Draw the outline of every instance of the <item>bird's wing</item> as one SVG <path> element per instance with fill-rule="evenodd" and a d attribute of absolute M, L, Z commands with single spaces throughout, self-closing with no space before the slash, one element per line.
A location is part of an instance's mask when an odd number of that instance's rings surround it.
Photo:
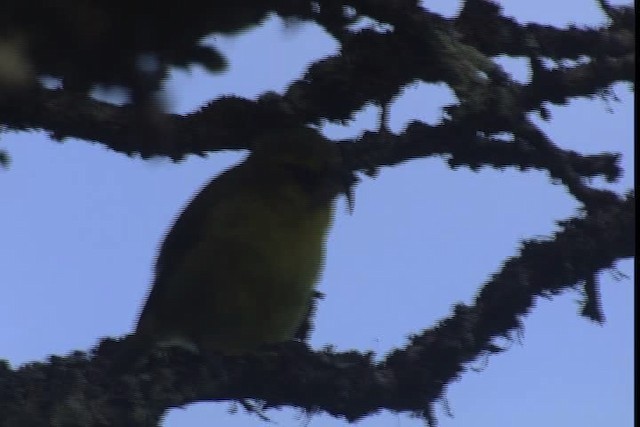
<path fill-rule="evenodd" d="M 167 233 L 156 258 L 154 283 L 148 298 L 147 305 L 164 293 L 164 281 L 173 274 L 175 268 L 179 267 L 184 262 L 184 257 L 188 255 L 191 249 L 197 246 L 202 237 L 202 231 L 210 213 L 216 206 L 232 197 L 241 185 L 240 181 L 230 186 L 229 181 L 241 179 L 236 166 L 209 181 L 197 194 L 178 215 L 174 223 Z"/>

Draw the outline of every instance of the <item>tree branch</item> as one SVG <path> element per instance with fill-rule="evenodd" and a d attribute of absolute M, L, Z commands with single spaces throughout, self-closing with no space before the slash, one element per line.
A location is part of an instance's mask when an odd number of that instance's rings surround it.
<path fill-rule="evenodd" d="M 167 409 L 195 402 L 252 399 L 265 400 L 270 407 L 293 406 L 314 413 L 320 411 L 352 421 L 372 414 L 383 408 L 396 412 L 409 412 L 429 418 L 433 416 L 431 405 L 444 394 L 446 385 L 462 375 L 468 363 L 485 354 L 499 353 L 503 350 L 492 342 L 497 337 L 507 337 L 520 327 L 522 317 L 534 307 L 536 297 L 554 295 L 592 278 L 599 272 L 612 267 L 615 262 L 635 255 L 635 197 L 631 194 L 625 200 L 584 216 L 559 223 L 562 229 L 546 240 L 524 241 L 518 255 L 507 260 L 499 271 L 481 289 L 472 306 L 457 304 L 451 317 L 412 337 L 406 347 L 394 351 L 380 363 L 375 363 L 371 353 L 314 351 L 299 343 L 286 343 L 252 356 L 227 358 L 216 356 L 200 360 L 189 354 L 173 351 L 166 357 L 155 355 L 140 370 L 116 376 L 110 373 L 111 359 L 118 352 L 119 342 L 105 339 L 91 357 L 79 351 L 65 358 L 52 356 L 47 363 L 29 363 L 13 371 L 6 366 L 0 366 L 0 407 L 5 425 L 54 426 L 153 426 Z"/>

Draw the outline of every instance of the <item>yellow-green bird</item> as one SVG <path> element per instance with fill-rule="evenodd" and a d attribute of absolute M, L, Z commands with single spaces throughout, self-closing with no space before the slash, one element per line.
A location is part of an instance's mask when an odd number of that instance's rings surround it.
<path fill-rule="evenodd" d="M 182 346 L 199 352 L 217 351 L 227 354 L 238 354 L 252 351 L 264 344 L 292 340 L 307 312 L 324 262 L 325 242 L 332 220 L 335 199 L 341 193 L 348 194 L 355 179 L 344 167 L 338 146 L 326 140 L 315 130 L 305 127 L 271 132 L 256 140 L 251 153 L 245 161 L 216 177 L 201 190 L 178 217 L 162 244 L 156 264 L 154 283 L 139 318 L 134 335 L 139 346 Z"/>

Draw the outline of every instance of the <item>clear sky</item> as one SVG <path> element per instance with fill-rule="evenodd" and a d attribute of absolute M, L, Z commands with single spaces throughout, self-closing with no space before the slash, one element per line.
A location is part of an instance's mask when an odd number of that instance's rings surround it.
<path fill-rule="evenodd" d="M 83 141 L 52 142 L 42 133 L 3 134 L 0 144 L 13 157 L 9 170 L 0 170 L 0 258 L 2 298 L 0 302 L 0 355 L 16 365 L 93 347 L 100 337 L 128 334 L 149 286 L 156 249 L 173 218 L 204 182 L 243 157 L 244 153 L 230 152 L 199 158 L 192 156 L 178 165 L 165 160 L 145 161 L 111 152 L 99 145 Z M 327 266 L 319 289 L 327 294 L 319 309 L 311 345 L 317 348 L 330 344 L 340 349 L 374 350 L 381 358 L 392 348 L 405 344 L 407 334 L 419 331 L 448 315 L 456 302 L 469 303 L 490 274 L 497 271 L 505 258 L 516 253 L 520 240 L 552 234 L 556 221 L 576 215 L 577 204 L 562 186 L 551 183 L 547 174 L 535 171 L 448 169 L 443 158 L 414 160 L 394 168 L 383 169 L 376 179 L 365 178 L 356 190 L 356 211 L 348 216 L 343 200 L 338 205 L 335 225 L 328 243 Z M 603 305 L 607 321 L 602 327 L 578 316 L 580 293 L 568 292 L 551 300 L 541 300 L 526 320 L 522 344 L 512 343 L 508 352 L 490 358 L 483 372 L 469 371 L 448 389 L 447 398 L 455 418 L 449 418 L 441 405 L 437 409 L 441 426 L 633 426 L 633 265 L 629 259 L 616 267 L 630 278 L 617 281 L 611 271 L 601 274 Z M 273 18 L 264 27 L 233 38 L 221 37 L 213 41 L 230 57 L 229 73 L 213 77 L 197 69 L 174 73 L 168 85 L 172 111 L 184 113 L 223 93 L 254 98 L 265 90 L 282 91 L 312 60 L 334 53 L 338 45 L 314 25 L 287 27 Z M 633 187 L 633 100 L 629 85 L 619 84 L 613 89 L 622 102 L 609 104 L 599 99 L 575 101 L 564 107 L 550 107 L 553 119 L 540 125 L 560 146 L 586 153 L 621 152 L 625 176 L 611 188 L 621 191 Z M 563 26 L 570 23 L 594 25 L 605 21 L 594 0 L 536 1 L 503 0 L 507 13 L 521 20 Z M 391 128 L 399 132 L 411 117 L 436 124 L 441 117 L 440 106 L 455 101 L 445 85 L 415 85 L 392 108 Z M 228 413 L 229 403 L 203 403 L 168 413 L 165 427 L 223 425 L 240 427 L 262 425 L 255 416 Z M 376 108 L 367 108 L 348 126 L 327 125 L 323 130 L 328 137 L 345 138 L 376 127 Z M 384 412 L 356 424 L 363 427 L 422 427 L 420 420 Z M 295 410 L 267 413 L 282 427 L 305 425 L 305 417 Z M 520 82 L 528 79 L 525 61 L 498 59 Z M 432 10 L 451 16 L 457 12 L 457 1 L 425 1 Z M 346 422 L 322 415 L 313 417 L 308 426 L 345 426 Z"/>

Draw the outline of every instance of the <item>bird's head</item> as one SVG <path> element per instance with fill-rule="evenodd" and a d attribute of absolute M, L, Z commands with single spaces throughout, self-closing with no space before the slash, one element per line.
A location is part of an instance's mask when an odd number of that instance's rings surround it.
<path fill-rule="evenodd" d="M 317 188 L 321 187 L 324 196 L 332 199 L 341 194 L 346 196 L 350 211 L 353 205 L 353 187 L 358 180 L 353 171 L 347 168 L 343 159 L 342 152 L 338 144 L 330 142 L 317 131 L 306 127 L 291 129 L 281 129 L 267 133 L 256 139 L 252 145 L 252 150 L 249 160 L 267 167 L 289 174 L 304 185 Z"/>

